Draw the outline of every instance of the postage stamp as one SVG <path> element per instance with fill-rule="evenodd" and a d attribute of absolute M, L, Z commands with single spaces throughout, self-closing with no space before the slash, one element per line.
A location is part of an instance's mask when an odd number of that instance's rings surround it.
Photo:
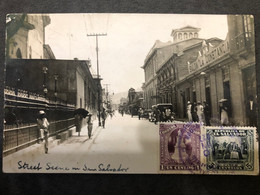
<path fill-rule="evenodd" d="M 198 173 L 200 170 L 201 161 L 200 163 L 200 135 L 201 131 L 200 128 L 200 124 L 194 123 L 187 124 L 185 123 L 160 123 L 159 127 L 160 145 L 160 166 L 159 173 Z"/>
<path fill-rule="evenodd" d="M 213 173 L 222 174 L 226 174 L 257 175 L 259 172 L 258 145 L 256 137 L 256 127 L 210 127 L 204 126 L 202 131 L 204 139 L 201 139 L 201 151 L 204 157 L 203 160 L 205 164 L 206 173 L 210 174 Z"/>

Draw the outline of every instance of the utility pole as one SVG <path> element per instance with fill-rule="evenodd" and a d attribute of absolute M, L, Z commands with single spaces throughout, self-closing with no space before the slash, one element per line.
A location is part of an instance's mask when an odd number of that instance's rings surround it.
<path fill-rule="evenodd" d="M 96 38 L 96 47 L 97 63 L 97 75 L 98 81 L 101 87 L 100 81 L 99 74 L 99 67 L 98 52 L 98 37 L 101 36 L 107 36 L 107 34 L 100 34 L 94 33 L 96 34 L 87 34 L 87 36 L 95 36 Z M 100 90 L 98 85 L 98 120 L 99 126 L 101 126 L 100 115 Z"/>
<path fill-rule="evenodd" d="M 111 84 L 104 84 L 106 87 L 106 100 L 107 102 L 106 103 L 108 104 L 108 96 L 109 92 L 108 91 L 108 86 Z"/>

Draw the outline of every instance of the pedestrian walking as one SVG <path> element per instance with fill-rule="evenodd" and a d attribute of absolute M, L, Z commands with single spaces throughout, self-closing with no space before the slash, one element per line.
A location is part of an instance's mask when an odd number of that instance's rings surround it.
<path fill-rule="evenodd" d="M 101 114 L 102 121 L 102 125 L 104 129 L 105 127 L 105 121 L 107 116 L 106 113 L 105 109 L 103 107 L 103 110 Z"/>
<path fill-rule="evenodd" d="M 202 102 L 204 103 L 204 110 L 205 122 L 207 126 L 208 126 L 212 125 L 210 123 L 211 114 L 211 110 L 209 105 L 206 101 Z"/>
<path fill-rule="evenodd" d="M 191 110 L 192 114 L 192 118 L 193 122 L 198 122 L 197 108 L 197 104 L 195 101 L 192 105 Z"/>
<path fill-rule="evenodd" d="M 139 108 L 138 112 L 138 116 L 139 120 L 141 119 L 143 112 L 142 108 Z"/>
<path fill-rule="evenodd" d="M 197 111 L 198 121 L 201 123 L 205 123 L 204 108 L 201 103 L 202 102 L 198 101 L 197 106 Z"/>
<path fill-rule="evenodd" d="M 248 103 L 247 101 L 246 109 L 248 120 L 248 124 L 251 126 L 256 126 L 257 122 L 256 121 L 257 106 L 254 100 L 254 97 L 251 95 L 249 98 Z"/>
<path fill-rule="evenodd" d="M 37 119 L 37 125 L 39 130 L 41 143 L 42 142 L 44 138 L 45 143 L 44 144 L 45 153 L 48 153 L 48 139 L 49 133 L 48 129 L 49 127 L 49 123 L 46 117 L 46 113 L 43 110 L 39 111 L 39 115 Z"/>
<path fill-rule="evenodd" d="M 227 99 L 221 99 L 219 102 L 220 104 L 219 108 L 220 112 L 220 117 L 221 125 L 225 126 L 229 124 L 228 109 L 227 103 Z"/>
<path fill-rule="evenodd" d="M 161 111 L 157 108 L 156 108 L 154 113 L 154 117 L 155 119 L 154 123 L 157 124 L 157 122 L 160 122 L 161 115 Z"/>
<path fill-rule="evenodd" d="M 78 136 L 80 136 L 80 134 L 82 126 L 83 116 L 81 114 L 77 113 L 74 115 L 75 120 L 76 132 L 78 132 Z"/>
<path fill-rule="evenodd" d="M 190 101 L 188 101 L 187 104 L 187 111 L 188 121 L 190 122 L 194 121 L 192 119 L 192 105 Z"/>
<path fill-rule="evenodd" d="M 93 126 L 92 114 L 89 114 L 88 117 L 87 123 L 88 127 L 87 125 L 88 129 L 88 136 L 90 140 L 91 138 L 91 137 Z"/>
<path fill-rule="evenodd" d="M 209 105 L 205 100 L 203 103 L 204 108 L 204 112 L 205 122 L 207 126 L 210 126 L 211 110 L 211 109 Z"/>

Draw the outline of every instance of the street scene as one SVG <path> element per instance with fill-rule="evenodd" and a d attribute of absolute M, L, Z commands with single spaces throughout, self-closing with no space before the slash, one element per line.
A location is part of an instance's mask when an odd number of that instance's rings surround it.
<path fill-rule="evenodd" d="M 13 168 L 18 166 L 17 162 L 21 161 L 20 166 L 21 168 L 26 163 L 31 164 L 27 166 L 36 166 L 40 161 L 42 168 L 42 170 L 32 172 L 46 172 L 45 168 L 49 172 L 93 172 L 91 173 L 100 172 L 102 168 L 108 173 L 129 173 L 133 172 L 148 173 L 152 170 L 156 170 L 158 165 L 157 159 L 158 147 L 158 131 L 156 126 L 144 120 L 139 120 L 128 115 L 122 116 L 118 113 L 112 118 L 108 117 L 105 128 L 99 127 L 97 123 L 94 124 L 93 129 L 92 138 L 88 139 L 88 132 L 87 127 L 82 128 L 81 134 L 79 137 L 76 131 L 70 138 L 59 145 L 52 146 L 47 156 L 43 151 L 43 146 L 37 152 L 35 149 L 34 155 L 22 155 L 12 156 L 12 159 L 6 160 L 7 164 L 5 170 L 9 172 L 13 170 Z M 110 169 L 118 169 L 121 165 L 121 169 L 128 169 L 124 170 L 114 171 Z M 18 172 L 28 172 L 27 167 Z M 81 168 L 78 170 L 72 170 L 72 168 Z M 66 166 L 69 170 L 65 171 Z M 124 124 L 129 123 L 129 125 Z"/>
<path fill-rule="evenodd" d="M 257 128 L 258 100 L 256 88 L 254 26 L 254 18 L 250 15 L 203 15 L 151 14 L 8 14 L 6 18 L 6 48 L 4 128 L 3 137 L 3 172 L 30 172 L 57 173 L 61 172 L 80 173 L 159 173 L 160 145 L 159 127 L 161 123 L 182 123 L 187 124 L 196 123 L 210 127 L 227 127 L 232 126 Z M 237 143 L 230 141 L 232 148 L 242 148 L 245 137 Z M 244 146 L 239 158 L 248 158 Z M 225 152 L 221 155 L 214 151 L 214 155 L 223 157 Z M 168 137 L 177 136 L 176 132 Z M 173 141 L 174 148 L 177 142 Z"/>

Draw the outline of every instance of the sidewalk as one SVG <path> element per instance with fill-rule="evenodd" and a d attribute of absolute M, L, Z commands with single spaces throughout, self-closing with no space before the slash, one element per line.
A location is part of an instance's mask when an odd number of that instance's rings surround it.
<path fill-rule="evenodd" d="M 43 142 L 39 144 L 37 143 L 26 148 L 18 151 L 12 154 L 3 157 L 3 167 L 4 165 L 5 164 L 12 164 L 12 161 L 23 158 L 24 159 L 29 158 L 33 158 L 39 155 L 45 154 L 44 153 L 44 142 Z M 78 134 L 75 127 L 73 127 L 63 132 L 58 134 L 59 135 L 53 136 L 48 138 L 49 144 L 49 151 L 51 151 L 51 149 L 59 145 L 68 139 L 72 139 L 72 137 L 78 137 Z M 98 128 L 98 123 L 96 119 L 93 123 L 92 137 L 97 132 Z M 82 136 L 88 134 L 87 125 L 81 128 L 81 134 Z"/>

